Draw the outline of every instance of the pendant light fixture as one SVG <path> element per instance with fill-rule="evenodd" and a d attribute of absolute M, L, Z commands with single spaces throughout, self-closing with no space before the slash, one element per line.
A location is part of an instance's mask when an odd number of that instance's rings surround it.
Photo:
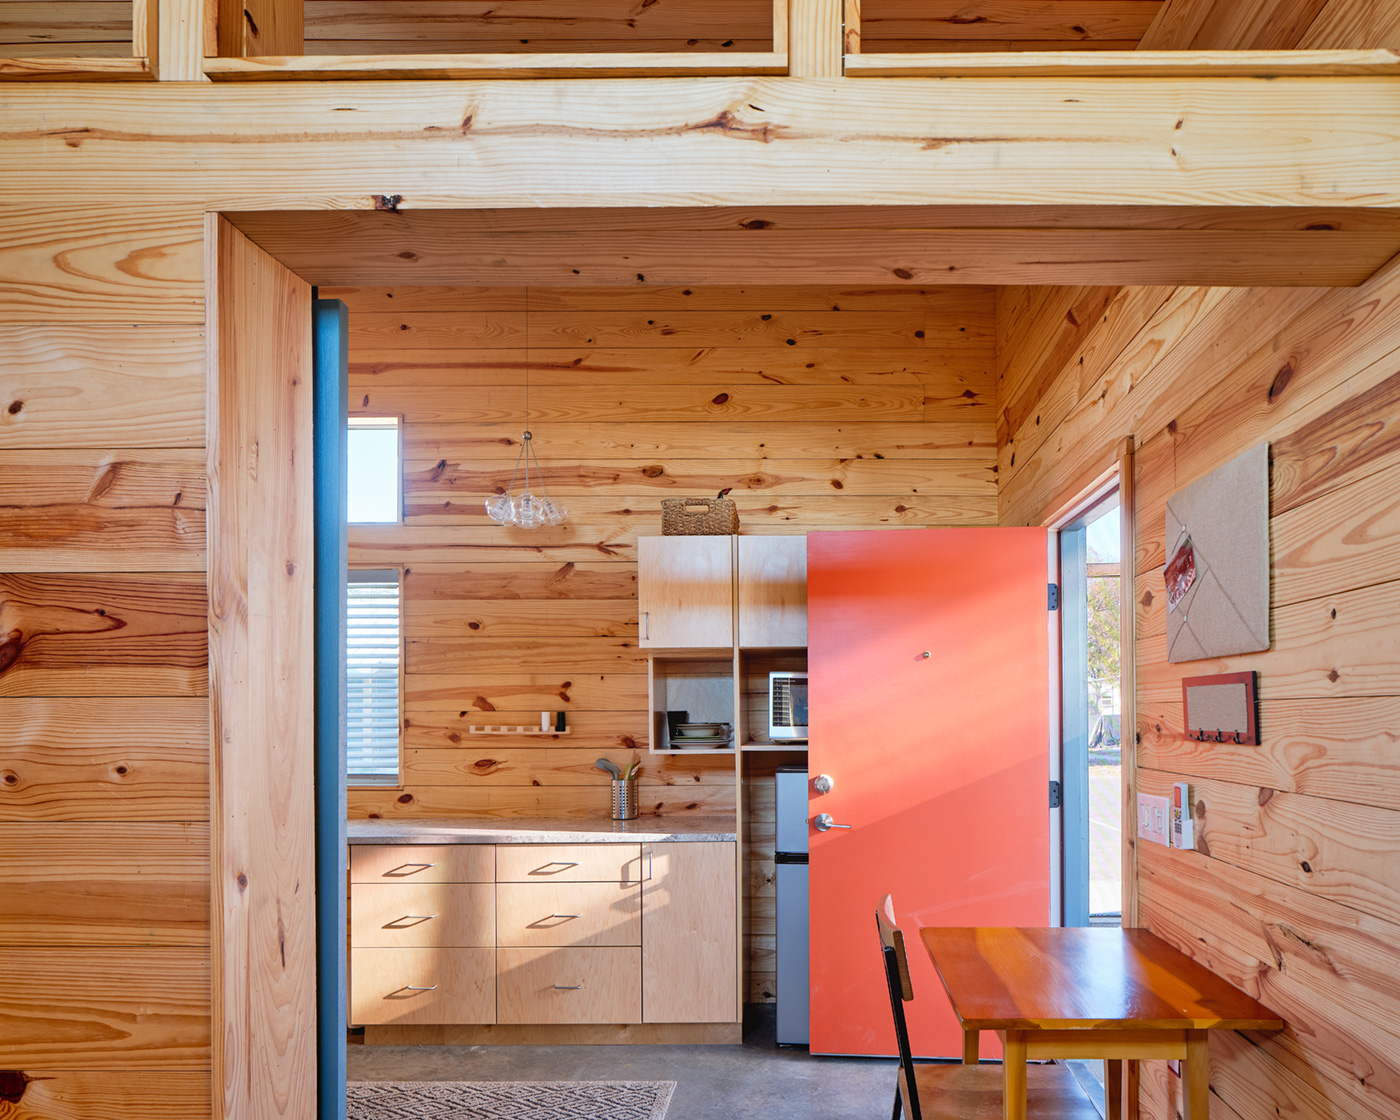
<path fill-rule="evenodd" d="M 567 511 L 564 506 L 549 499 L 545 488 L 543 474 L 533 447 L 533 435 L 529 428 L 529 389 L 530 355 L 527 287 L 525 315 L 526 330 L 525 353 L 525 425 L 521 448 L 509 486 L 505 492 L 491 495 L 484 503 L 487 514 L 495 523 L 527 529 L 559 524 L 567 520 Z M 523 464 L 524 470 L 523 490 L 518 495 L 513 492 Z M 530 489 L 532 463 L 540 493 L 536 496 Z"/>

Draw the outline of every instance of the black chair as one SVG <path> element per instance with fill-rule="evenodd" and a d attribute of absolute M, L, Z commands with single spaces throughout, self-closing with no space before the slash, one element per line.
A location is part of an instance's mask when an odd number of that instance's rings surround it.
<path fill-rule="evenodd" d="M 930 1120 L 1002 1120 L 1003 1071 L 1000 1065 L 968 1065 L 948 1063 L 926 1063 L 914 1065 L 903 1004 L 914 999 L 903 934 L 897 925 L 891 896 L 886 894 L 876 913 L 900 1061 L 898 1079 L 891 1120 L 900 1120 L 901 1108 L 910 1120 L 924 1120 L 924 1109 L 928 1108 Z M 1027 1120 L 1099 1120 L 1098 1110 L 1082 1091 L 1068 1067 L 1057 1064 L 1030 1065 L 1027 1070 Z"/>

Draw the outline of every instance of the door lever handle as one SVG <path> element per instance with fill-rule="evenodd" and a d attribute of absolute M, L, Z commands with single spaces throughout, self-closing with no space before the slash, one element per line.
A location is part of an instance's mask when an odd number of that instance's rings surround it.
<path fill-rule="evenodd" d="M 847 824 L 836 824 L 830 813 L 822 813 L 811 819 L 812 823 L 819 832 L 825 832 L 834 829 L 852 829 L 854 826 Z"/>

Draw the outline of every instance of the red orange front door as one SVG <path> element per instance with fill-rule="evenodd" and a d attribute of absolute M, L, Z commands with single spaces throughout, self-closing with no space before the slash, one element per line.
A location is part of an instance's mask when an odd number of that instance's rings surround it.
<path fill-rule="evenodd" d="M 810 824 L 811 1051 L 820 1054 L 894 1054 L 895 1044 L 873 913 L 880 897 L 890 891 L 907 938 L 916 999 L 906 1008 L 915 1055 L 954 1057 L 962 1055 L 961 1036 L 940 982 L 915 935 L 919 925 L 1045 926 L 1049 916 L 1047 537 L 1043 529 L 965 528 L 809 534 L 808 540 L 810 716 L 809 776 L 830 775 L 830 793 L 811 792 L 809 817 L 828 812 L 839 828 L 820 833 Z"/>

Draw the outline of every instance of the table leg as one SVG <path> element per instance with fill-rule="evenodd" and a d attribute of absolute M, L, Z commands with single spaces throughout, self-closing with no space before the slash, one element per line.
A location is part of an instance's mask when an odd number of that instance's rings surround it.
<path fill-rule="evenodd" d="M 1187 1030 L 1186 1059 L 1182 1064 L 1183 1120 L 1208 1120 L 1209 1110 L 1209 1074 L 1208 1035 L 1206 1030 Z"/>
<path fill-rule="evenodd" d="M 964 1030 L 963 1064 L 970 1064 L 975 1065 L 979 1063 L 980 1057 L 979 1046 L 980 1034 L 979 1030 Z"/>
<path fill-rule="evenodd" d="M 1026 1120 L 1027 1112 L 1027 1044 L 1025 1031 L 1006 1030 L 1003 1037 L 1004 1096 L 1003 1103 L 1004 1120 Z"/>
<path fill-rule="evenodd" d="M 1124 1114 L 1126 1120 L 1140 1120 L 1140 1102 L 1139 1098 L 1140 1080 L 1140 1070 L 1139 1061 L 1135 1059 L 1127 1059 L 1125 1066 L 1125 1075 L 1123 1093 L 1125 1100 Z"/>
<path fill-rule="evenodd" d="M 1105 1092 L 1106 1114 L 1105 1120 L 1122 1120 L 1122 1061 L 1117 1059 L 1105 1059 Z"/>

